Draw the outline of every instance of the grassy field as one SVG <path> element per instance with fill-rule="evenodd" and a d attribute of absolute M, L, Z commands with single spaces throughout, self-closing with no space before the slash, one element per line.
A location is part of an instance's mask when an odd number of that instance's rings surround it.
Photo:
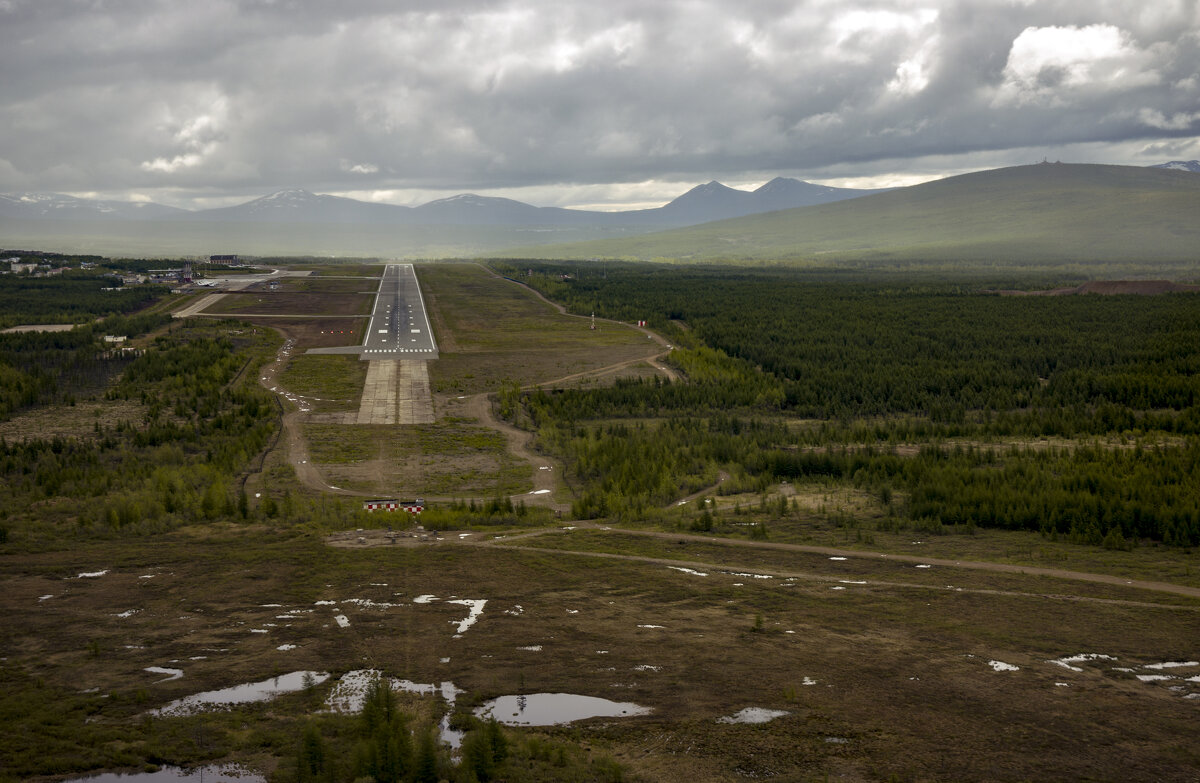
<path fill-rule="evenodd" d="M 629 328 L 603 322 L 593 331 L 588 320 L 563 315 L 516 284 L 500 279 L 475 264 L 420 265 L 418 269 L 426 304 L 439 341 L 440 359 L 429 366 L 436 393 L 463 394 L 495 391 L 503 380 L 518 380 L 524 384 L 549 381 L 580 372 L 636 360 L 656 352 L 645 336 Z"/>
<path fill-rule="evenodd" d="M 358 409 L 367 370 L 367 362 L 361 361 L 357 355 L 313 355 L 299 354 L 292 357 L 279 377 L 281 384 L 291 392 L 306 398 L 315 413 L 350 411 Z M 352 339 L 348 336 L 347 342 L 352 344 Z"/>
<path fill-rule="evenodd" d="M 274 316 L 323 315 L 352 316 L 369 314 L 375 294 L 355 293 L 340 294 L 309 292 L 304 293 L 288 292 L 261 292 L 257 293 L 230 293 L 205 311 L 216 314 L 233 313 L 249 313 Z"/>
<path fill-rule="evenodd" d="M 512 495 L 525 491 L 530 485 L 530 465 L 508 453 L 503 435 L 468 418 L 447 416 L 433 424 L 407 426 L 402 429 L 386 426 L 323 424 L 310 424 L 305 427 L 311 458 L 331 483 L 346 489 L 401 497 L 484 498 Z"/>
<path fill-rule="evenodd" d="M 326 277 L 290 278 L 284 278 L 279 281 L 280 291 L 286 293 L 292 292 L 334 294 L 358 294 L 365 293 L 373 295 L 378 288 L 378 278 L 361 276 L 348 278 L 333 275 Z M 266 289 L 266 284 L 255 284 L 252 290 Z"/>

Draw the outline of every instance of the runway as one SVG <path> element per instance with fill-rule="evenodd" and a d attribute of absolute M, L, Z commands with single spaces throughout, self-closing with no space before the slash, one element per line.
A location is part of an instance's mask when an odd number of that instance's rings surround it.
<path fill-rule="evenodd" d="M 438 358 L 437 347 L 427 316 L 413 264 L 391 264 L 386 267 L 376 298 L 365 338 L 361 348 L 360 358 L 366 360 L 395 359 L 415 359 L 430 360 Z"/>

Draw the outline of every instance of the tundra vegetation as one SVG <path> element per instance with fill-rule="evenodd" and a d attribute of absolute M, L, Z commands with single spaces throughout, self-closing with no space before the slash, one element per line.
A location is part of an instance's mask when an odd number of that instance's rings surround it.
<path fill-rule="evenodd" d="M 8 619 L 0 643 L 0 780 L 59 780 L 91 771 L 240 761 L 275 781 L 426 780 L 930 780 L 998 779 L 1192 780 L 1200 766 L 1192 736 L 1200 693 L 1200 576 L 1194 557 L 1200 542 L 1200 310 L 1196 293 L 1148 297 L 1005 297 L 988 291 L 1069 283 L 1016 271 L 987 279 L 810 270 L 526 261 L 473 264 L 419 268 L 443 356 L 432 368 L 439 422 L 416 429 L 335 425 L 363 369 L 342 357 L 291 356 L 268 383 L 326 400 L 297 431 L 326 465 L 444 463 L 424 470 L 449 501 L 428 504 L 426 527 L 457 531 L 437 543 L 357 544 L 358 529 L 386 525 L 361 511 L 361 496 L 316 491 L 299 480 L 282 423 L 299 409 L 262 385 L 285 339 L 268 327 L 218 317 L 175 322 L 161 315 L 165 292 L 100 313 L 69 333 L 0 336 L 6 405 L 0 418 L 0 603 Z M 494 696 L 545 692 L 599 695 L 652 708 L 652 714 L 562 726 L 509 728 L 475 718 L 474 709 Z M 294 671 L 330 673 L 279 699 L 191 715 L 153 715 L 173 699 Z M 372 685 L 359 715 L 329 711 L 327 701 L 341 675 L 366 669 L 415 683 L 455 683 L 456 703 Z M 643 321 L 670 343 L 667 374 L 642 360 L 657 344 L 608 319 Z M 562 519 L 526 491 L 540 469 L 551 475 Z M 485 392 L 506 426 L 491 430 L 470 412 L 468 395 Z M 537 465 L 503 453 L 517 429 L 527 432 Z M 465 736 L 456 755 L 436 737 L 446 712 Z M 513 280 L 600 322 L 559 315 Z M 778 716 L 762 724 L 733 720 L 748 706 Z M 128 352 L 111 352 L 100 337 L 126 333 Z M 321 268 L 330 275 L 379 271 L 359 264 Z M 475 624 L 464 629 L 465 606 L 486 599 Z"/>

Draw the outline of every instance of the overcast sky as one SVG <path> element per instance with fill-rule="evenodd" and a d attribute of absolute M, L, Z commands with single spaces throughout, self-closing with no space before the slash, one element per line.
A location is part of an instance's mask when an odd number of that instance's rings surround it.
<path fill-rule="evenodd" d="M 187 207 L 219 206 L 291 187 L 408 205 L 460 192 L 506 195 L 540 205 L 602 207 L 655 205 L 709 179 L 750 187 L 778 175 L 859 187 L 906 184 L 938 176 L 1043 159 L 1140 165 L 1200 157 L 1200 0 L 793 0 L 343 0 L 0 0 L 0 192 L 51 191 L 111 198 L 147 199 Z"/>

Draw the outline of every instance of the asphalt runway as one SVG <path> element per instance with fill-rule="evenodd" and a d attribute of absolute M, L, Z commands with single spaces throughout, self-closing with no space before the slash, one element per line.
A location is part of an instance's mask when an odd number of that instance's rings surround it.
<path fill-rule="evenodd" d="M 413 265 L 409 264 L 392 264 L 385 267 L 360 355 L 365 360 L 398 359 L 415 359 L 430 360 L 438 358 L 437 348 L 429 322 Z"/>

